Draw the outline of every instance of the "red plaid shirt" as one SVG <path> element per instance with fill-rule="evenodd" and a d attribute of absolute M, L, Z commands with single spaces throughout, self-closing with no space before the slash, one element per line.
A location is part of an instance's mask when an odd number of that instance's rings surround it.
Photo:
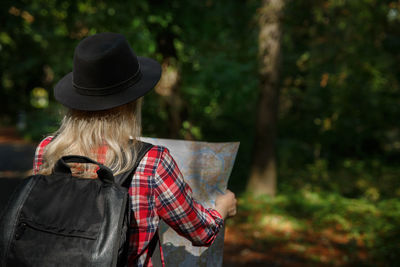
<path fill-rule="evenodd" d="M 147 152 L 147 153 L 141 161 L 133 177 L 129 193 L 131 198 L 133 213 L 135 217 L 131 226 L 130 251 L 129 266 L 153 266 L 151 259 L 148 255 L 148 245 L 157 231 L 160 218 L 162 219 L 179 234 L 190 240 L 194 246 L 208 246 L 212 244 L 219 230 L 223 224 L 223 220 L 220 214 L 214 209 L 207 209 L 193 199 L 191 188 L 186 184 L 176 163 L 166 148 L 159 146 L 155 146 Z M 34 173 L 38 172 L 43 161 L 42 156 L 45 148 L 50 142 L 53 137 L 47 137 L 37 146 L 34 163 Z M 102 148 L 98 150 L 97 161 L 103 164 L 107 148 Z M 161 257 L 164 265 L 164 260 L 162 250 L 160 245 Z"/>

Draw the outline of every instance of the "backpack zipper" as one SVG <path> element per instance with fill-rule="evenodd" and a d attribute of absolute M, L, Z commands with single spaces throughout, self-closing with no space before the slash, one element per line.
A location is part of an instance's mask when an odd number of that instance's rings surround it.
<path fill-rule="evenodd" d="M 21 238 L 26 229 L 26 228 L 30 228 L 34 230 L 39 231 L 46 233 L 62 236 L 66 237 L 83 238 L 83 239 L 96 240 L 97 238 L 82 234 L 67 234 L 55 231 L 43 229 L 34 225 L 34 224 L 25 221 L 20 223 L 17 230 L 15 235 L 15 239 L 17 240 Z"/>

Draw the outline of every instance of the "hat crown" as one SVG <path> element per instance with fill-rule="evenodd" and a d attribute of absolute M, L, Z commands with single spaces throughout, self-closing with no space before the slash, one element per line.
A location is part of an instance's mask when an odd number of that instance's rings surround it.
<path fill-rule="evenodd" d="M 90 36 L 79 43 L 75 50 L 74 56 L 73 83 L 75 87 L 86 89 L 100 89 L 113 87 L 121 84 L 140 75 L 140 67 L 137 57 L 123 35 L 115 33 L 103 33 Z"/>
<path fill-rule="evenodd" d="M 54 89 L 54 95 L 57 100 L 65 106 L 72 109 L 91 111 L 105 110 L 120 106 L 135 100 L 149 92 L 157 83 L 161 76 L 161 65 L 156 61 L 150 58 L 136 56 L 134 52 L 123 35 L 115 33 L 101 33 L 87 37 L 79 43 L 75 50 L 73 63 L 74 63 L 73 71 L 64 76 L 56 85 Z"/>

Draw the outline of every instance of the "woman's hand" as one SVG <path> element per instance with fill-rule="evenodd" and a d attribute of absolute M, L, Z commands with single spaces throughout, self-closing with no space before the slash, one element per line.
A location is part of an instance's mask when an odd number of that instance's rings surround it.
<path fill-rule="evenodd" d="M 236 215 L 237 207 L 237 201 L 235 197 L 235 194 L 229 190 L 226 190 L 225 194 L 220 194 L 222 195 L 217 196 L 215 209 L 220 213 L 224 220 L 228 217 L 232 217 L 232 216 Z"/>

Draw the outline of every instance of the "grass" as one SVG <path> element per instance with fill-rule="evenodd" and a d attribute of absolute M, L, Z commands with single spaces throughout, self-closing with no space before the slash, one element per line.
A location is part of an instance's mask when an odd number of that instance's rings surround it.
<path fill-rule="evenodd" d="M 282 193 L 273 198 L 265 197 L 255 198 L 250 195 L 244 195 L 239 198 L 239 211 L 237 216 L 227 221 L 226 250 L 225 263 L 231 263 L 235 266 L 244 266 L 248 265 L 259 266 L 270 263 L 286 266 L 323 266 L 327 265 L 340 266 L 356 265 L 361 266 L 394 266 L 400 259 L 400 200 L 391 199 L 374 202 L 363 198 L 355 199 L 344 197 L 336 193 L 326 192 L 315 192 L 305 189 L 295 192 Z M 228 254 L 232 249 L 232 255 Z"/>

